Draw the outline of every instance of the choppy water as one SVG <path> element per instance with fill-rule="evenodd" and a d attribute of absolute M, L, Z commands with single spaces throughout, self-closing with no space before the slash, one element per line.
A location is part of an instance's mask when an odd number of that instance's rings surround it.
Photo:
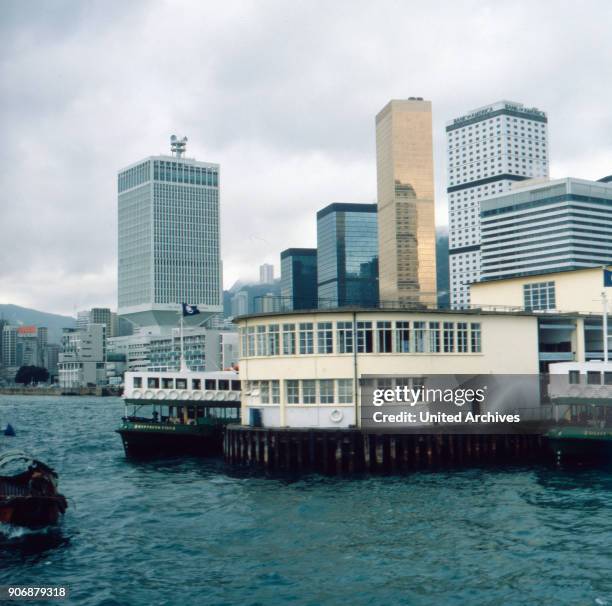
<path fill-rule="evenodd" d="M 0 396 L 0 426 L 10 421 L 19 432 L 15 439 L 0 437 L 0 446 L 19 447 L 35 453 L 59 471 L 61 489 L 71 505 L 59 528 L 33 533 L 0 527 L 0 584 L 69 585 L 72 603 L 87 605 L 302 604 L 515 605 L 612 605 L 612 475 L 604 471 L 572 472 L 546 469 L 474 470 L 346 480 L 313 476 L 297 480 L 249 476 L 226 469 L 221 461 L 191 460 L 132 462 L 125 459 L 115 428 L 124 408 L 118 399 Z"/>

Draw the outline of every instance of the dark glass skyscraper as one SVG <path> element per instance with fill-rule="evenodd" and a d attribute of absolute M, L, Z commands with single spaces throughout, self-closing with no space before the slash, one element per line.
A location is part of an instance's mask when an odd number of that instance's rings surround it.
<path fill-rule="evenodd" d="M 377 204 L 334 203 L 317 212 L 317 266 L 319 307 L 360 306 L 372 307 L 378 304 L 378 247 Z"/>
<path fill-rule="evenodd" d="M 282 306 L 283 310 L 317 309 L 317 250 L 308 248 L 290 248 L 281 252 L 281 286 Z"/>

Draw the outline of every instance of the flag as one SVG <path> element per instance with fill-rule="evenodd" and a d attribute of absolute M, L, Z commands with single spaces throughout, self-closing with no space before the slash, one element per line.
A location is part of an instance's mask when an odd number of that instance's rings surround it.
<path fill-rule="evenodd" d="M 612 270 L 609 270 L 604 268 L 604 276 L 603 274 L 604 282 L 604 287 L 612 287 Z"/>
<path fill-rule="evenodd" d="M 184 303 L 182 303 L 182 311 L 183 317 L 187 316 L 191 316 L 195 315 L 200 314 L 200 312 L 196 305 L 191 305 Z"/>

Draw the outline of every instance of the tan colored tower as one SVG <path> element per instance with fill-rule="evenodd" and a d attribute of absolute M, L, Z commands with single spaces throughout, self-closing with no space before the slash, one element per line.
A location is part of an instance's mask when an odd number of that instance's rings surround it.
<path fill-rule="evenodd" d="M 389 303 L 436 305 L 436 271 L 432 126 L 431 102 L 418 98 L 411 98 L 407 100 L 391 100 L 376 116 L 377 185 L 378 193 L 379 273 L 379 287 L 381 304 Z"/>

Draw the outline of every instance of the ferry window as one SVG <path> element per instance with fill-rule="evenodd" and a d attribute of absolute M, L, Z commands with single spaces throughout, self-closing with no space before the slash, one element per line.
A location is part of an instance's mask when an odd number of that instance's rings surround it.
<path fill-rule="evenodd" d="M 222 379 L 218 381 L 218 389 L 221 390 L 229 390 L 229 381 L 227 380 L 222 380 Z"/>
<path fill-rule="evenodd" d="M 201 380 L 199 379 L 192 379 L 192 389 L 195 390 L 200 390 L 201 388 Z"/>
<path fill-rule="evenodd" d="M 575 370 L 573 371 L 569 371 L 569 384 L 580 384 L 580 372 Z"/>
<path fill-rule="evenodd" d="M 319 354 L 329 354 L 333 353 L 333 343 L 332 322 L 319 322 L 317 325 L 317 348 Z"/>
<path fill-rule="evenodd" d="M 181 378 L 177 378 L 176 381 L 176 388 L 179 389 L 186 389 L 187 387 L 187 379 Z"/>
<path fill-rule="evenodd" d="M 159 378 L 153 377 L 149 377 L 147 381 L 147 387 L 150 388 L 155 388 L 155 389 L 159 388 Z"/>
<path fill-rule="evenodd" d="M 197 417 L 198 418 L 203 418 L 204 416 L 204 409 L 200 407 L 198 407 L 196 411 Z"/>
<path fill-rule="evenodd" d="M 596 371 L 588 371 L 587 374 L 587 384 L 592 385 L 600 385 L 601 383 L 601 373 Z"/>
<path fill-rule="evenodd" d="M 165 389 L 173 389 L 174 386 L 172 378 L 162 378 L 162 388 Z"/>
<path fill-rule="evenodd" d="M 310 354 L 314 353 L 313 332 L 313 323 L 299 323 L 299 354 Z"/>
<path fill-rule="evenodd" d="M 240 391 L 241 389 L 241 382 L 238 380 L 232 380 L 231 383 L 231 389 L 235 391 Z"/>
<path fill-rule="evenodd" d="M 373 350 L 373 345 L 372 322 L 357 322 L 357 353 L 371 353 Z"/>
<path fill-rule="evenodd" d="M 604 372 L 604 384 L 607 385 L 612 385 L 612 372 Z"/>
<path fill-rule="evenodd" d="M 316 381 L 311 379 L 312 380 L 302 380 L 302 400 L 304 404 L 312 404 L 316 403 Z"/>
<path fill-rule="evenodd" d="M 410 329 L 409 331 L 410 323 L 407 321 L 397 321 L 396 324 L 396 351 L 400 353 L 408 353 L 410 350 Z"/>
<path fill-rule="evenodd" d="M 471 351 L 474 353 L 481 353 L 481 327 L 480 323 L 470 323 L 471 337 Z"/>
<path fill-rule="evenodd" d="M 283 324 L 282 326 L 283 330 L 282 337 L 283 355 L 295 355 L 296 351 L 295 336 L 295 324 Z"/>
<path fill-rule="evenodd" d="M 212 379 L 205 379 L 205 389 L 210 390 L 216 390 L 216 380 Z"/>
<path fill-rule="evenodd" d="M 429 322 L 429 348 L 430 352 L 440 352 L 441 345 L 440 334 L 440 322 Z M 467 346 L 467 336 L 466 338 L 466 348 Z M 466 325 L 466 331 L 467 329 L 467 323 Z"/>
<path fill-rule="evenodd" d="M 286 388 L 287 404 L 299 404 L 299 380 L 286 380 Z"/>
<path fill-rule="evenodd" d="M 329 379 L 325 380 L 320 380 L 319 383 L 320 403 L 324 404 L 329 404 L 334 403 L 334 381 Z"/>
<path fill-rule="evenodd" d="M 194 419 L 195 417 L 195 411 L 194 407 L 188 407 L 188 418 L 190 419 Z"/>
<path fill-rule="evenodd" d="M 378 321 L 376 327 L 377 325 L 377 340 L 378 352 L 383 353 L 388 353 L 392 352 L 392 325 L 390 321 Z"/>
<path fill-rule="evenodd" d="M 353 383 L 352 379 L 339 379 L 337 383 L 338 383 L 338 403 L 352 403 L 353 397 Z"/>
<path fill-rule="evenodd" d="M 280 385 L 278 380 L 272 380 L 271 383 L 271 393 L 272 403 L 275 404 L 280 404 Z"/>
<path fill-rule="evenodd" d="M 338 349 L 339 353 L 353 353 L 353 322 L 337 322 L 337 331 Z"/>
<path fill-rule="evenodd" d="M 141 388 L 142 386 L 142 377 L 134 377 L 133 380 L 133 387 L 136 388 Z"/>

